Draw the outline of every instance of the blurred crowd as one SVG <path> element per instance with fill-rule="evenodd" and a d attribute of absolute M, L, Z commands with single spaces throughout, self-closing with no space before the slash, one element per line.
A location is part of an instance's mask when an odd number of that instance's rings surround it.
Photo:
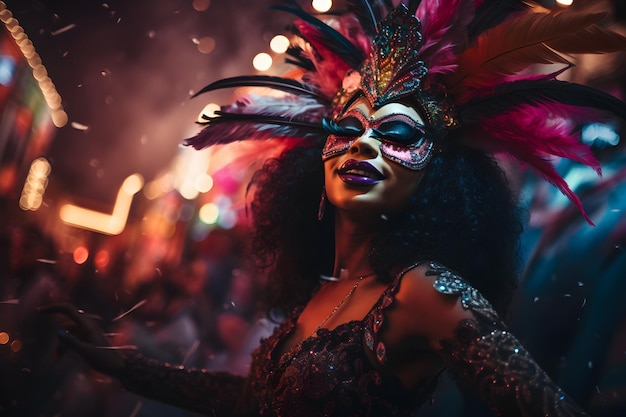
<path fill-rule="evenodd" d="M 166 266 L 155 268 L 153 277 L 131 287 L 123 281 L 123 259 L 118 260 L 120 267 L 107 269 L 105 274 L 87 262 L 79 266 L 69 255 L 59 252 L 50 238 L 34 225 L 14 225 L 6 227 L 1 237 L 0 326 L 0 416 L 187 416 L 191 413 L 138 397 L 122 389 L 116 382 L 88 368 L 76 355 L 59 344 L 55 328 L 49 319 L 38 312 L 40 306 L 70 302 L 100 321 L 114 347 L 140 351 L 146 355 L 166 362 L 213 370 L 223 370 L 246 375 L 251 354 L 261 337 L 270 334 L 274 324 L 256 316 L 258 280 L 242 258 L 237 232 L 215 233 L 214 239 L 208 238 L 204 245 L 216 240 L 221 251 L 190 254 L 179 267 Z"/>

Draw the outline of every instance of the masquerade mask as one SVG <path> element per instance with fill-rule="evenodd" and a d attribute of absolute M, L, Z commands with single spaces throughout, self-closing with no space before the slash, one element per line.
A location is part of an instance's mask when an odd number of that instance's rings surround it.
<path fill-rule="evenodd" d="M 357 108 L 353 108 L 334 120 L 324 120 L 323 125 L 329 135 L 322 152 L 322 160 L 325 161 L 348 150 L 359 138 L 366 134 L 380 142 L 380 151 L 383 157 L 412 170 L 420 170 L 427 164 L 432 154 L 434 146 L 433 142 L 427 138 L 427 133 L 424 125 L 405 114 L 394 113 L 375 119 L 369 119 Z"/>

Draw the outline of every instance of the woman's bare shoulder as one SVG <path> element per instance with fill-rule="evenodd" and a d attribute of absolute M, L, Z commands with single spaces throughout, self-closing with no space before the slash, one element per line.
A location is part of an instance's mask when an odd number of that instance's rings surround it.
<path fill-rule="evenodd" d="M 407 271 L 404 275 L 395 299 L 394 317 L 402 327 L 404 332 L 424 337 L 429 340 L 433 349 L 439 346 L 439 340 L 450 335 L 462 320 L 474 317 L 471 310 L 464 306 L 465 292 L 473 290 L 461 277 L 450 270 L 436 263 L 423 263 Z"/>

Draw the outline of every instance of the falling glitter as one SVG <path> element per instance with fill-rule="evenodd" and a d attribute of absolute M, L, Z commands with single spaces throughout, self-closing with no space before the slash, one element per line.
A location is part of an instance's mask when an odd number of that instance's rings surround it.
<path fill-rule="evenodd" d="M 71 125 L 74 129 L 83 131 L 87 131 L 89 128 L 89 127 L 80 123 L 76 122 L 71 122 Z"/>
<path fill-rule="evenodd" d="M 138 350 L 138 347 L 135 345 L 121 345 L 119 346 L 96 346 L 97 349 L 110 350 Z"/>
<path fill-rule="evenodd" d="M 41 259 L 36 259 L 37 262 L 48 264 L 56 264 L 57 262 L 56 260 L 48 259 L 43 259 L 39 258 Z"/>
<path fill-rule="evenodd" d="M 131 308 L 127 311 L 119 315 L 112 320 L 113 321 L 117 321 L 129 314 L 133 311 L 140 307 L 144 304 L 146 303 L 146 299 L 142 300 L 136 304 Z"/>
<path fill-rule="evenodd" d="M 182 364 L 185 365 L 188 361 L 191 356 L 197 351 L 200 345 L 200 342 L 197 338 L 190 347 L 186 353 L 182 361 Z"/>
<path fill-rule="evenodd" d="M 136 416 L 142 407 L 142 402 L 138 402 L 133 410 L 129 416 L 130 417 L 136 417 Z"/>
<path fill-rule="evenodd" d="M 66 26 L 55 31 L 52 31 L 51 34 L 52 36 L 56 36 L 63 33 L 68 31 L 76 27 L 76 24 L 70 24 Z"/>

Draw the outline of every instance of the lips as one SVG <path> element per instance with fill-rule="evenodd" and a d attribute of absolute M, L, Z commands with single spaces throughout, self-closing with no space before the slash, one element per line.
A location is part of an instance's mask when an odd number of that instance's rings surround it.
<path fill-rule="evenodd" d="M 343 163 L 337 172 L 341 180 L 346 183 L 351 185 L 364 186 L 373 185 L 381 181 L 386 177 L 372 165 L 365 161 L 359 161 L 351 159 Z"/>

